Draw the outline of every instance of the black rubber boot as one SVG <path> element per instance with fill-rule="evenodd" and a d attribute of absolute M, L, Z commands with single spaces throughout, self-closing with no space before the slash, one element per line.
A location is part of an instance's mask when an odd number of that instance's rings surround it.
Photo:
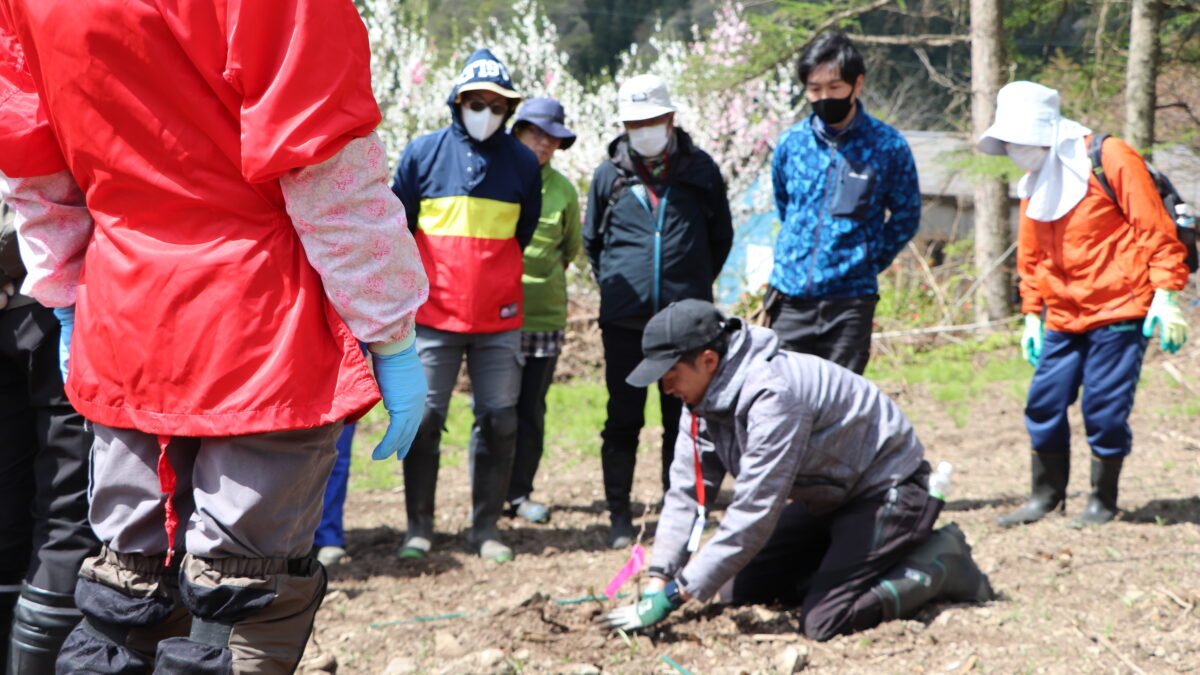
<path fill-rule="evenodd" d="M 951 523 L 931 533 L 931 537 L 885 575 L 871 591 L 880 599 L 883 621 L 911 617 L 921 606 L 934 599 L 943 599 L 956 602 L 987 602 L 995 597 L 987 577 L 978 567 L 972 558 L 970 546 L 966 542 L 965 537 L 956 524 Z"/>
<path fill-rule="evenodd" d="M 631 546 L 636 532 L 632 522 L 632 516 L 630 508 L 626 506 L 626 508 L 610 512 L 610 528 L 607 543 L 611 549 L 622 549 Z"/>
<path fill-rule="evenodd" d="M 426 409 L 420 427 L 409 452 L 403 461 L 403 469 L 407 518 L 407 530 L 404 544 L 399 554 L 401 557 L 422 558 L 431 550 L 434 532 L 434 510 L 440 455 L 440 441 L 445 417 L 434 410 Z"/>
<path fill-rule="evenodd" d="M 476 411 L 476 422 L 472 431 L 471 446 L 472 521 L 470 543 L 482 557 L 499 562 L 507 562 L 513 558 L 512 550 L 501 542 L 497 524 L 502 512 L 511 475 L 515 451 L 518 422 L 515 407 L 493 409 L 481 408 Z"/>
<path fill-rule="evenodd" d="M 73 594 L 56 593 L 24 584 L 15 610 L 8 665 L 8 675 L 41 675 L 54 672 L 56 659 L 64 641 L 81 619 L 83 614 L 76 608 Z"/>
<path fill-rule="evenodd" d="M 1070 457 L 1068 453 L 1054 454 L 1034 452 L 1031 455 L 1031 467 L 1032 483 L 1031 496 L 1025 504 L 1015 512 L 998 518 L 997 523 L 1003 527 L 1008 527 L 1035 522 L 1057 509 L 1061 511 L 1065 508 L 1065 499 L 1069 476 Z"/>
<path fill-rule="evenodd" d="M 1087 526 L 1101 525 L 1114 519 L 1119 511 L 1117 505 L 1119 478 L 1123 465 L 1123 458 L 1104 459 L 1093 457 L 1091 463 L 1091 479 L 1092 491 L 1084 511 L 1070 523 L 1071 527 L 1078 529 Z"/>
<path fill-rule="evenodd" d="M 613 434 L 607 432 L 601 450 L 601 458 L 605 495 L 611 523 L 607 542 L 610 548 L 619 549 L 630 545 L 634 531 L 632 523 L 631 494 L 636 462 L 637 438 L 612 438 Z"/>
<path fill-rule="evenodd" d="M 10 638 L 10 631 L 12 626 L 14 609 L 19 595 L 16 584 L 11 586 L 6 585 L 0 592 L 0 667 L 7 663 Z"/>

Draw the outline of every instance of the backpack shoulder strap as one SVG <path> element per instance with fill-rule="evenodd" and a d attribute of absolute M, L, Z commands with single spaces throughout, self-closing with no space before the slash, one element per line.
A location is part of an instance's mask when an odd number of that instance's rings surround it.
<path fill-rule="evenodd" d="M 1102 161 L 1102 150 L 1104 141 L 1111 136 L 1107 134 L 1095 134 L 1088 147 L 1088 153 L 1092 166 L 1092 172 L 1105 192 L 1117 207 L 1120 212 L 1120 205 L 1112 188 L 1107 178 Z"/>
<path fill-rule="evenodd" d="M 617 166 L 617 174 L 610 187 L 609 195 L 604 212 L 598 227 L 597 237 L 602 237 L 607 229 L 610 221 L 613 208 L 617 202 L 630 187 L 641 182 L 634 176 L 630 175 Z"/>

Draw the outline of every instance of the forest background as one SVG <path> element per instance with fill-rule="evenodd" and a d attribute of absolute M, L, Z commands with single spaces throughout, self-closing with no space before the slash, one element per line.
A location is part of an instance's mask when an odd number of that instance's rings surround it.
<path fill-rule="evenodd" d="M 793 74 L 795 57 L 815 34 L 834 27 L 854 35 L 869 62 L 866 104 L 872 114 L 901 129 L 967 131 L 970 127 L 970 9 L 968 0 L 835 0 L 831 2 L 695 0 L 520 0 L 438 1 L 357 0 L 373 40 L 376 92 L 385 113 L 384 131 L 395 151 L 414 137 L 448 122 L 445 98 L 464 58 L 477 46 L 489 46 L 507 63 L 522 94 L 559 97 L 580 139 L 579 150 L 559 154 L 572 179 L 586 180 L 616 129 L 613 119 L 616 84 L 636 72 L 654 72 L 667 78 L 682 109 L 681 121 L 716 158 L 734 189 L 752 181 L 779 133 L 807 111 Z M 1012 0 L 1003 6 L 1007 79 L 1031 79 L 1060 89 L 1065 113 L 1100 131 L 1121 134 L 1131 3 L 1114 0 Z M 1200 2 L 1161 2 L 1156 142 L 1200 146 Z"/>
<path fill-rule="evenodd" d="M 834 0 L 828 2 L 703 0 L 482 0 L 478 2 L 426 0 L 356 0 L 371 37 L 373 85 L 385 119 L 379 129 L 394 158 L 411 139 L 449 123 L 446 99 L 465 58 L 478 47 L 487 46 L 508 66 L 523 96 L 551 96 L 561 101 L 578 142 L 553 162 L 584 194 L 591 175 L 620 129 L 614 117 L 617 86 L 635 73 L 652 72 L 669 81 L 679 124 L 717 161 L 727 182 L 736 225 L 773 208 L 770 189 L 762 189 L 775 142 L 781 132 L 807 114 L 807 104 L 794 76 L 796 58 L 816 35 L 833 28 L 850 33 L 865 54 L 868 70 L 863 100 L 870 114 L 900 129 L 978 134 L 990 121 L 994 88 L 1007 81 L 1027 78 L 1059 89 L 1065 114 L 1102 133 L 1126 136 L 1147 154 L 1162 145 L 1179 143 L 1200 152 L 1200 2 L 1189 0 Z M 1020 174 L 1005 158 L 946 154 L 935 161 L 954 164 L 977 182 L 974 252 L 965 240 L 953 265 L 934 271 L 945 287 L 919 280 L 913 283 L 940 310 L 927 317 L 919 310 L 911 323 L 1004 322 L 1012 316 L 1014 278 L 1009 209 L 1003 205 L 1004 184 Z M 1127 84 L 1127 64 L 1145 61 L 1147 45 L 1129 47 L 1147 5 L 1156 14 L 1152 127 L 1127 125 L 1126 90 L 1135 91 L 1130 100 L 1148 99 L 1146 86 Z M 572 286 L 585 295 L 593 291 L 581 267 Z M 759 289 L 751 289 L 740 311 L 753 311 Z M 990 42 L 988 64 L 977 65 L 979 45 Z M 984 14 L 999 18 L 985 25 Z"/>

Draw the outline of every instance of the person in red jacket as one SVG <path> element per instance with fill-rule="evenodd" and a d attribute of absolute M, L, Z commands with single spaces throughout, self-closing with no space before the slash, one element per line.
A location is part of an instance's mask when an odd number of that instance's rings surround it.
<path fill-rule="evenodd" d="M 1032 495 L 1023 507 L 998 519 L 1002 527 L 1033 522 L 1064 506 L 1069 473 L 1069 425 L 1066 412 L 1083 387 L 1082 411 L 1092 453 L 1090 498 L 1084 511 L 1071 523 L 1075 526 L 1102 524 L 1116 517 L 1119 478 L 1124 459 L 1132 450 L 1132 435 L 1128 423 L 1147 340 L 1158 329 L 1163 350 L 1174 353 L 1186 339 L 1187 326 L 1176 297 L 1187 281 L 1186 254 L 1141 157 L 1123 141 L 1109 138 L 1102 148 L 1103 168 L 1117 200 L 1109 197 L 1093 174 L 1088 152 L 1091 130 L 1061 116 L 1058 91 L 1030 82 L 1013 82 L 999 90 L 995 122 L 977 144 L 984 153 L 1009 156 L 1017 167 L 1028 172 L 1018 186 L 1020 205 L 1018 268 L 1025 325 L 1022 343 L 1025 356 L 1035 368 L 1024 417 L 1032 440 Z"/>
<path fill-rule="evenodd" d="M 325 587 L 325 571 L 310 553 L 340 429 L 382 399 L 392 420 L 374 457 L 405 454 L 418 425 L 426 388 L 413 342 L 414 315 L 427 294 L 427 282 L 400 203 L 388 189 L 386 152 L 373 130 L 381 118 L 371 91 L 367 34 L 351 0 L 256 0 L 252 2 L 0 0 L 0 194 L 15 210 L 27 275 L 21 291 L 54 309 L 62 324 L 61 355 L 70 403 L 94 425 L 89 520 L 104 548 L 83 564 L 74 597 L 85 618 L 65 642 L 56 667 L 61 672 L 292 672 L 300 659 Z M 374 356 L 374 378 L 358 346 L 365 341 Z"/>

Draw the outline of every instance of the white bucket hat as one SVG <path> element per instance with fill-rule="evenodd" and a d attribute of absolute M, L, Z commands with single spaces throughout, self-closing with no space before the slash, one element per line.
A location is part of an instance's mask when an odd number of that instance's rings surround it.
<path fill-rule="evenodd" d="M 678 110 L 671 103 L 666 82 L 660 77 L 650 74 L 642 74 L 631 78 L 620 86 L 618 93 L 618 115 L 621 122 L 634 122 L 658 117 Z"/>
<path fill-rule="evenodd" d="M 984 133 L 976 144 L 983 153 L 994 155 L 1006 155 L 1005 142 L 1023 145 L 1051 147 L 1055 144 L 1057 127 L 1061 118 L 1059 93 L 1054 89 L 1028 81 L 1017 81 L 1006 85 L 998 91 L 995 121 Z"/>
<path fill-rule="evenodd" d="M 1075 121 L 1061 117 L 1059 93 L 1054 89 L 1028 81 L 1017 81 L 1006 85 L 998 91 L 995 121 L 977 142 L 977 147 L 987 155 L 1007 155 L 1006 143 L 1049 148 L 1045 161 L 1038 170 L 1027 173 L 1019 182 L 1017 187 L 1018 197 L 1029 199 L 1025 214 L 1035 221 L 1052 222 L 1064 216 L 1079 203 L 1086 194 L 1091 168 L 1084 139 L 1092 131 Z"/>

